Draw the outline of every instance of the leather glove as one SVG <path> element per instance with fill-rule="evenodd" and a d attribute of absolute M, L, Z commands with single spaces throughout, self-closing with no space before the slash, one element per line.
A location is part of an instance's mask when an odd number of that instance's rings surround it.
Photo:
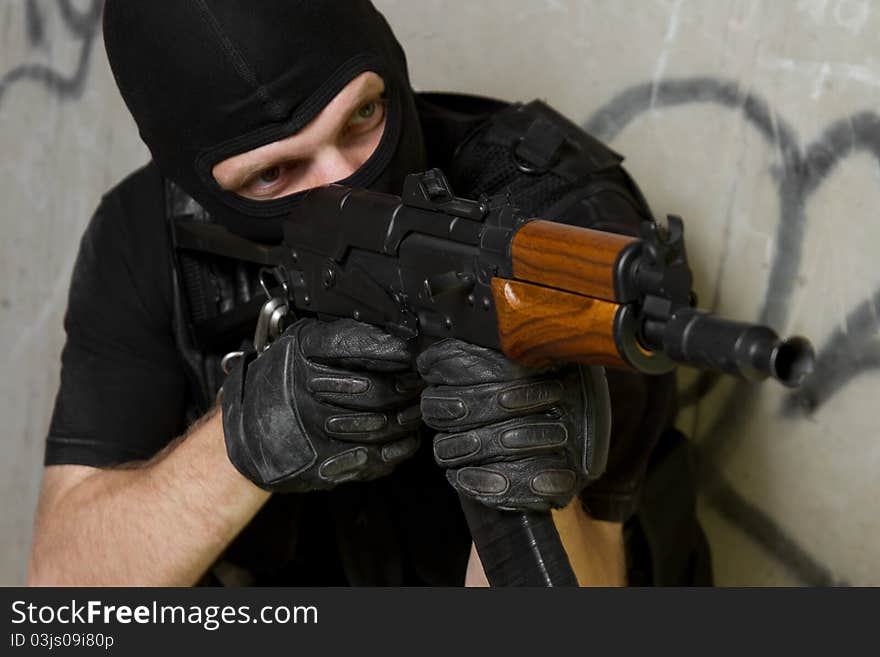
<path fill-rule="evenodd" d="M 417 451 L 420 422 L 418 399 L 422 384 L 411 370 L 411 358 L 406 342 L 377 328 L 348 319 L 328 323 L 304 318 L 294 324 L 262 354 L 240 359 L 224 384 L 222 399 L 224 433 L 229 460 L 248 479 L 266 490 L 278 492 L 300 492 L 329 489 L 345 481 L 373 479 L 390 473 L 396 465 Z"/>
<path fill-rule="evenodd" d="M 675 416 L 675 375 L 647 376 L 631 372 L 609 370 L 607 378 L 611 395 L 613 420 L 607 466 L 603 475 L 579 494 L 586 512 L 599 520 L 625 522 L 637 511 L 641 490 L 651 457 L 661 435 L 672 429 Z"/>
<path fill-rule="evenodd" d="M 518 365 L 499 352 L 448 338 L 429 347 L 417 359 L 419 373 L 429 385 L 420 398 L 424 423 L 440 432 L 434 437 L 434 456 L 438 464 L 447 469 L 447 479 L 459 493 L 496 509 L 542 511 L 566 506 L 589 481 L 602 473 L 607 455 L 610 418 L 608 391 L 603 368 L 572 366 L 535 371 Z"/>

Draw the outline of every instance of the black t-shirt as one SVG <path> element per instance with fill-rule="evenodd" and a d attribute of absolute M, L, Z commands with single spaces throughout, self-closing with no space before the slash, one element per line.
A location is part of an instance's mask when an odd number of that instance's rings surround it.
<path fill-rule="evenodd" d="M 172 334 L 172 306 L 171 245 L 164 212 L 163 179 L 155 165 L 149 164 L 131 175 L 104 196 L 83 237 L 73 273 L 65 322 L 67 340 L 62 355 L 61 382 L 47 441 L 45 465 L 72 464 L 103 466 L 150 458 L 182 431 L 187 381 Z"/>

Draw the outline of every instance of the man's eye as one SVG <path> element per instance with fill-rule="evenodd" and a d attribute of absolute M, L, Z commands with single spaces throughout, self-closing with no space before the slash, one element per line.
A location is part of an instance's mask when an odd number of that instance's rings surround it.
<path fill-rule="evenodd" d="M 377 122 L 383 117 L 383 105 L 381 100 L 373 100 L 362 105 L 352 114 L 347 127 L 349 130 L 364 131 L 372 129 Z"/>
<path fill-rule="evenodd" d="M 260 199 L 271 198 L 278 194 L 279 190 L 286 189 L 292 179 L 296 175 L 297 165 L 291 162 L 274 165 L 261 170 L 254 175 L 236 191 L 249 198 Z"/>
<path fill-rule="evenodd" d="M 275 166 L 270 168 L 269 168 L 262 171 L 257 175 L 256 180 L 261 183 L 268 184 L 274 183 L 279 179 L 281 172 L 280 166 Z"/>
<path fill-rule="evenodd" d="M 376 112 L 377 108 L 377 104 L 374 100 L 360 107 L 357 112 L 357 118 L 364 119 L 368 119 L 372 117 Z"/>

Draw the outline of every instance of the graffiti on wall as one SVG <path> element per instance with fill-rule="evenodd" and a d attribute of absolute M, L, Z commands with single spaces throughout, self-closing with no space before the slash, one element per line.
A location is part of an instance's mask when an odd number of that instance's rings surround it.
<path fill-rule="evenodd" d="M 781 165 L 774 172 L 780 210 L 768 283 L 757 322 L 779 328 L 785 327 L 800 266 L 810 198 L 842 160 L 858 151 L 872 155 L 880 166 L 880 114 L 870 111 L 852 114 L 829 125 L 815 141 L 803 147 L 794 128 L 759 95 L 744 91 L 737 82 L 710 77 L 691 77 L 638 84 L 616 95 L 585 120 L 583 128 L 605 141 L 611 141 L 638 116 L 648 111 L 691 104 L 711 105 L 736 113 L 753 128 L 780 154 Z M 746 410 L 758 394 L 753 386 L 737 383 L 699 444 L 703 471 L 703 490 L 718 509 L 787 565 L 803 582 L 817 585 L 837 583 L 828 569 L 816 562 L 767 516 L 736 493 L 720 474 L 721 441 L 726 451 L 737 438 L 717 430 L 719 423 L 727 423 Z M 815 371 L 798 391 L 789 394 L 780 412 L 790 416 L 813 412 L 862 373 L 880 367 L 880 288 L 846 315 L 838 329 L 818 349 Z M 682 406 L 699 403 L 716 385 L 720 377 L 708 372 L 682 393 Z"/>
<path fill-rule="evenodd" d="M 74 70 L 67 74 L 47 65 L 35 63 L 22 63 L 5 72 L 0 79 L 0 105 L 8 90 L 16 83 L 28 81 L 35 82 L 42 85 L 60 99 L 71 99 L 79 97 L 85 85 L 94 42 L 99 34 L 103 0 L 92 0 L 84 10 L 78 10 L 73 0 L 57 0 L 56 5 L 63 25 L 73 39 L 79 43 L 80 47 Z M 25 9 L 27 44 L 32 48 L 38 48 L 46 44 L 46 10 L 35 0 L 26 0 Z"/>

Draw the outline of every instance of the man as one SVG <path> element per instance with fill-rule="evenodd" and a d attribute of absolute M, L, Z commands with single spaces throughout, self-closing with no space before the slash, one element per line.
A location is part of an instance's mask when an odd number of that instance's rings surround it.
<path fill-rule="evenodd" d="M 641 385 L 629 440 L 614 440 L 607 474 L 575 496 L 601 473 L 607 416 L 603 373 L 597 368 L 565 368 L 544 372 L 524 371 L 496 353 L 455 342 L 440 343 L 419 356 L 420 382 L 406 341 L 352 320 L 325 323 L 305 316 L 263 354 L 246 353 L 225 381 L 217 366 L 252 330 L 252 316 L 242 312 L 258 296 L 257 274 L 240 263 L 177 251 L 175 225 L 182 218 L 214 222 L 246 238 L 277 244 L 282 219 L 310 187 L 333 182 L 395 193 L 405 175 L 437 164 L 449 169 L 466 195 L 500 189 L 484 175 L 498 159 L 461 156 L 490 139 L 501 104 L 463 99 L 439 106 L 411 92 L 403 53 L 383 19 L 366 0 L 348 3 L 170 0 L 142 3 L 108 0 L 105 10 L 105 41 L 116 80 L 154 159 L 106 195 L 84 237 L 71 285 L 62 379 L 47 445 L 44 479 L 31 556 L 30 581 L 39 584 L 461 584 L 470 553 L 470 539 L 455 492 L 501 508 L 569 508 L 559 522 L 578 525 L 577 537 L 590 543 L 586 569 L 598 583 L 623 583 L 622 521 L 631 515 L 652 445 L 669 422 L 668 380 L 660 403 Z M 597 198 L 588 194 L 559 208 L 570 221 L 594 211 Z M 626 213 L 641 202 L 616 161 L 609 178 L 620 179 Z M 485 448 L 471 454 L 443 450 L 465 434 L 479 437 Z M 518 436 L 528 449 L 504 452 L 502 436 Z M 428 427 L 441 431 L 434 440 L 422 440 L 421 411 Z M 479 392 L 512 403 L 481 406 Z M 657 426 L 642 435 L 644 417 Z M 535 186 L 505 184 L 516 193 Z M 222 384 L 221 408 L 213 401 Z M 480 574 L 472 554 L 470 572 Z"/>

